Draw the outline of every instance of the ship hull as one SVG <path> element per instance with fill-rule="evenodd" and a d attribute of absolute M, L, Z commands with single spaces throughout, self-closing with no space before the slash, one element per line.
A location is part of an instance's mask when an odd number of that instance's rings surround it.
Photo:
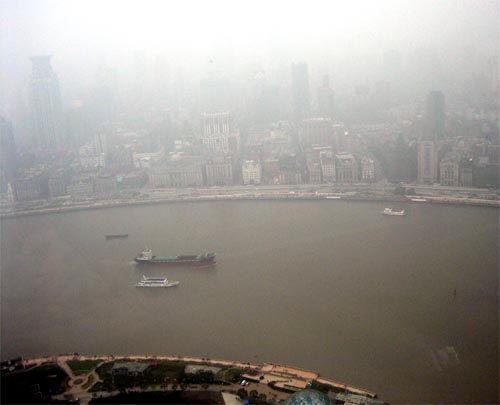
<path fill-rule="evenodd" d="M 199 267 L 215 265 L 216 261 L 215 260 L 211 261 L 170 261 L 152 260 L 148 260 L 134 259 L 138 264 L 145 265 L 157 265 L 177 267 L 179 266 L 190 267 Z"/>

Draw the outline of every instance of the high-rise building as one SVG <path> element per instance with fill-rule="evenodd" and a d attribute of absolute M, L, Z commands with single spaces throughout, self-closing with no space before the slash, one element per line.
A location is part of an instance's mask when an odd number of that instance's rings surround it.
<path fill-rule="evenodd" d="M 334 133 L 331 121 L 329 118 L 313 118 L 311 119 L 307 119 L 302 121 L 301 139 L 304 146 L 310 146 L 317 145 L 322 146 L 332 146 L 334 143 Z"/>
<path fill-rule="evenodd" d="M 309 84 L 308 71 L 308 67 L 306 63 L 294 63 L 292 66 L 292 106 L 293 120 L 297 123 L 304 119 L 309 117 L 310 111 Z"/>
<path fill-rule="evenodd" d="M 333 120 L 334 116 L 334 93 L 329 84 L 329 79 L 328 75 L 324 75 L 322 86 L 319 87 L 317 96 L 318 98 L 318 112 L 320 117 L 327 118 Z"/>
<path fill-rule="evenodd" d="M 428 94 L 427 98 L 426 107 L 426 132 L 425 137 L 428 139 L 443 139 L 445 135 L 445 97 L 441 91 L 433 91 Z"/>
<path fill-rule="evenodd" d="M 34 121 L 37 138 L 37 147 L 44 149 L 57 149 L 65 146 L 65 139 L 63 135 L 62 124 L 62 112 L 61 99 L 58 80 L 57 76 L 54 72 L 50 63 L 50 55 L 44 55 L 42 56 L 36 56 L 31 58 L 33 70 L 32 75 L 33 108 L 34 116 Z"/>
<path fill-rule="evenodd" d="M 202 139 L 204 147 L 209 154 L 225 154 L 229 153 L 229 138 L 232 132 L 232 122 L 230 112 L 221 112 L 219 113 L 204 113 L 202 117 L 202 126 L 203 134 Z"/>
<path fill-rule="evenodd" d="M 436 182 L 438 177 L 438 153 L 437 146 L 435 141 L 419 141 L 418 144 L 418 150 L 417 154 L 418 158 L 418 182 L 432 184 Z"/>

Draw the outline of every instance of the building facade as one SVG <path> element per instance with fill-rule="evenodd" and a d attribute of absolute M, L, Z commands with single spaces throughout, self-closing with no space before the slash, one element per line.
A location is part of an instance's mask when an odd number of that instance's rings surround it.
<path fill-rule="evenodd" d="M 358 181 L 358 164 L 356 158 L 352 154 L 348 153 L 336 154 L 336 176 L 337 182 L 342 183 L 354 183 Z"/>
<path fill-rule="evenodd" d="M 206 171 L 206 182 L 207 186 L 225 186 L 233 184 L 233 174 L 232 161 L 230 157 L 213 157 L 208 160 L 205 167 Z"/>
<path fill-rule="evenodd" d="M 201 165 L 193 162 L 177 162 L 173 163 L 171 162 L 166 165 L 156 166 L 151 169 L 150 182 L 153 187 L 177 187 L 181 188 L 186 187 L 198 187 L 203 185 L 203 174 Z"/>
<path fill-rule="evenodd" d="M 315 118 L 311 119 L 307 119 L 302 122 L 302 136 L 301 136 L 303 145 L 310 147 L 314 145 L 319 146 L 329 146 L 333 145 L 333 129 L 331 121 L 329 118 Z"/>
<path fill-rule="evenodd" d="M 373 159 L 367 157 L 363 157 L 361 160 L 361 180 L 365 182 L 371 182 L 375 180 L 375 164 Z"/>
<path fill-rule="evenodd" d="M 202 117 L 202 141 L 206 152 L 212 155 L 223 154 L 228 154 L 230 149 L 229 146 L 229 141 L 232 131 L 232 120 L 229 112 L 220 112 L 216 113 L 204 113 Z"/>
<path fill-rule="evenodd" d="M 246 160 L 242 165 L 242 172 L 243 184 L 247 185 L 252 184 L 257 185 L 261 183 L 262 177 L 262 167 L 260 163 L 256 161 L 250 160 Z"/>
<path fill-rule="evenodd" d="M 320 161 L 322 174 L 322 178 L 323 182 L 330 183 L 335 182 L 336 180 L 335 159 L 332 151 L 325 151 L 320 151 Z"/>

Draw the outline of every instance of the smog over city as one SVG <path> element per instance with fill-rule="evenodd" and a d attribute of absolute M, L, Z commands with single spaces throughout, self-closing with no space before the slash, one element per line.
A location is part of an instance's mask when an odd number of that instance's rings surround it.
<path fill-rule="evenodd" d="M 0 267 L 2 403 L 163 403 L 272 404 L 499 403 L 499 219 L 500 135 L 499 104 L 500 0 L 271 1 L 189 0 L 0 0 Z"/>

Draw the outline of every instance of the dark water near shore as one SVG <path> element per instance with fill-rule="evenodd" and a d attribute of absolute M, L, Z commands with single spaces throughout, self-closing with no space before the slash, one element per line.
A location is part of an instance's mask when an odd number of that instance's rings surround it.
<path fill-rule="evenodd" d="M 393 403 L 498 403 L 498 366 L 499 354 L 498 293 L 499 245 L 498 210 L 488 208 L 420 205 L 404 205 L 407 217 L 387 217 L 380 214 L 384 204 L 319 201 L 268 202 L 263 201 L 171 204 L 110 209 L 12 219 L 1 221 L 1 359 L 71 352 L 106 354 L 178 354 L 256 362 L 280 362 L 319 371 L 323 376 L 378 392 L 382 398 Z M 218 253 L 218 264 L 211 268 L 137 268 L 130 260 L 147 244 L 158 254 L 198 253 L 209 249 Z M 167 289 L 140 289 L 132 287 L 143 274 L 152 276 L 165 275 L 180 282 L 180 287 Z M 129 233 L 128 239 L 105 240 L 104 234 Z"/>

